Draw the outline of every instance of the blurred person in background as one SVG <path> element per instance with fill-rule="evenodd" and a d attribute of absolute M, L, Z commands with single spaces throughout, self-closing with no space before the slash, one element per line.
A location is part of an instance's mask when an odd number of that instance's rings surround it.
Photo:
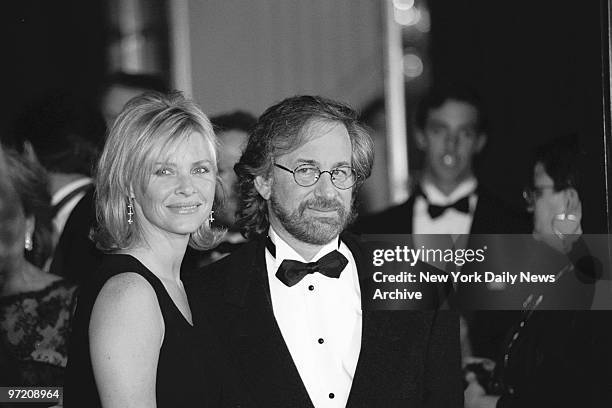
<path fill-rule="evenodd" d="M 221 225 L 228 228 L 229 231 L 236 231 L 235 222 L 239 201 L 237 189 L 237 177 L 234 171 L 234 166 L 239 160 L 247 143 L 249 132 L 258 120 L 251 114 L 241 111 L 236 111 L 231 113 L 216 116 L 211 118 L 212 123 L 220 143 L 219 146 L 219 175 L 223 183 L 223 206 L 215 214 L 216 221 Z"/>
<path fill-rule="evenodd" d="M 467 408 L 600 407 L 612 405 L 612 387 L 609 382 L 612 371 L 612 361 L 610 357 L 610 320 L 607 312 L 594 312 L 590 310 L 595 288 L 594 283 L 601 274 L 600 265 L 592 259 L 580 238 L 582 231 L 581 221 L 584 208 L 580 198 L 583 185 L 580 171 L 584 155 L 575 135 L 555 139 L 537 150 L 533 167 L 533 177 L 525 197 L 534 216 L 531 245 L 516 256 L 525 262 L 526 269 L 539 273 L 553 273 L 556 277 L 555 285 L 529 286 L 529 290 L 516 300 L 523 305 L 516 321 L 508 328 L 503 350 L 493 362 L 482 360 L 482 367 L 493 376 L 491 380 L 478 381 L 477 376 L 467 371 L 468 386 L 465 393 Z M 496 312 L 488 312 L 493 318 Z"/>
<path fill-rule="evenodd" d="M 248 139 L 249 132 L 256 122 L 256 118 L 250 114 L 242 111 L 236 111 L 231 113 L 219 115 L 211 118 L 211 122 L 219 140 L 219 156 L 218 160 L 219 170 L 219 177 L 221 181 L 222 193 L 214 218 L 215 225 L 226 228 L 227 232 L 218 246 L 213 249 L 205 251 L 198 251 L 188 247 L 183 263 L 183 270 L 190 270 L 210 264 L 232 252 L 245 242 L 245 238 L 240 234 L 235 225 L 239 199 L 237 188 L 237 178 L 233 167 L 239 160 Z"/>
<path fill-rule="evenodd" d="M 88 273 L 88 266 L 96 263 L 100 256 L 89 236 L 95 221 L 93 203 L 94 191 L 91 176 L 93 168 L 104 140 L 105 124 L 97 108 L 66 92 L 51 92 L 30 106 L 19 117 L 16 124 L 16 134 L 25 144 L 33 147 L 34 154 L 48 173 L 54 231 L 54 252 L 49 271 L 80 283 Z"/>
<path fill-rule="evenodd" d="M 219 406 L 220 392 L 216 386 L 219 367 L 214 363 L 218 357 L 212 338 L 215 334 L 204 325 L 193 326 L 191 312 L 180 275 L 180 266 L 188 245 L 201 249 L 211 248 L 219 241 L 221 232 L 211 228 L 210 221 L 217 182 L 216 138 L 209 120 L 195 104 L 178 93 L 164 94 L 146 93 L 129 101 L 111 129 L 98 166 L 96 182 L 96 203 L 99 225 L 97 243 L 106 253 L 96 273 L 80 292 L 73 328 L 64 401 L 66 407 L 115 407 L 119 406 L 168 407 Z"/>
<path fill-rule="evenodd" d="M 12 185 L 9 180 L 7 164 L 2 146 L 0 144 L 0 288 L 4 288 L 4 282 L 7 277 L 8 269 L 12 262 L 12 255 L 15 251 L 15 242 L 20 242 L 22 237 L 20 231 L 17 220 L 22 216 L 20 205 L 17 201 L 13 199 L 16 195 Z M 8 339 L 4 336 L 0 336 L 0 368 L 0 385 L 4 386 L 21 383 L 21 377 L 19 373 L 17 361 L 10 351 L 8 345 Z"/>
<path fill-rule="evenodd" d="M 169 90 L 167 83 L 160 77 L 151 74 L 116 72 L 107 77 L 100 95 L 99 105 L 105 121 L 107 128 L 111 128 L 114 121 L 129 100 L 147 91 L 153 91 L 163 93 L 167 93 Z"/>
<path fill-rule="evenodd" d="M 488 141 L 488 126 L 484 107 L 478 94 L 468 87 L 458 84 L 442 84 L 433 87 L 418 103 L 415 120 L 416 126 L 415 135 L 417 147 L 424 153 L 424 167 L 413 192 L 406 202 L 374 215 L 360 217 L 353 227 L 356 232 L 386 234 L 413 234 L 414 247 L 423 246 L 430 248 L 466 248 L 469 244 L 469 235 L 530 233 L 528 214 L 510 207 L 494 195 L 478 181 L 475 172 L 476 159 Z M 480 332 L 479 338 L 486 336 L 495 340 L 476 343 L 474 352 L 465 335 L 474 318 L 471 313 L 466 313 L 462 322 L 462 348 L 464 357 L 474 353 L 493 357 L 501 346 L 502 338 L 513 317 L 499 315 L 482 327 L 472 327 L 469 329 Z M 478 349 L 484 344 L 493 345 L 491 349 Z M 439 236 L 427 234 L 444 234 Z"/>
<path fill-rule="evenodd" d="M 0 196 L 0 206 L 4 209 L 14 204 L 12 216 L 5 216 L 2 222 L 2 245 L 1 262 L 3 283 L 0 289 L 0 331 L 3 342 L 17 364 L 21 382 L 6 385 L 41 386 L 62 386 L 64 382 L 64 371 L 67 361 L 68 351 L 67 347 L 72 313 L 75 303 L 76 286 L 59 276 L 45 272 L 41 269 L 52 252 L 52 236 L 51 209 L 46 174 L 40 165 L 14 151 L 8 150 L 5 155 L 7 166 L 0 176 L 3 186 L 11 185 L 12 193 Z"/>
<path fill-rule="evenodd" d="M 478 182 L 475 173 L 475 159 L 488 141 L 487 122 L 479 96 L 471 89 L 453 84 L 434 87 L 422 98 L 417 109 L 415 121 L 417 127 L 415 135 L 418 148 L 424 153 L 424 169 L 412 194 L 406 202 L 374 215 L 361 217 L 356 223 L 354 229 L 363 233 L 441 234 L 527 233 L 528 229 L 528 219 L 524 214 L 509 207 Z"/>

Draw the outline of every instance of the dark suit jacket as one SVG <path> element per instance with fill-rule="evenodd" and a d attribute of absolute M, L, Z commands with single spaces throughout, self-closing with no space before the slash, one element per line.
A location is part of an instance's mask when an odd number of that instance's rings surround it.
<path fill-rule="evenodd" d="M 511 208 L 498 198 L 489 192 L 486 188 L 479 186 L 476 191 L 478 195 L 478 199 L 471 227 L 470 234 L 531 234 L 531 223 L 528 214 Z M 359 217 L 351 229 L 356 232 L 378 234 L 412 234 L 413 212 L 416 195 L 412 194 L 405 203 L 390 208 L 377 214 Z"/>
<path fill-rule="evenodd" d="M 50 272 L 57 275 L 62 276 L 75 282 L 81 284 L 91 276 L 97 269 L 103 253 L 96 248 L 94 243 L 89 237 L 91 229 L 95 227 L 96 223 L 95 206 L 94 202 L 95 190 L 91 187 L 70 213 L 55 250 L 53 260 L 50 267 Z"/>
<path fill-rule="evenodd" d="M 497 408 L 535 408 L 544 407 L 567 408 L 579 407 L 590 408 L 612 406 L 612 384 L 610 380 L 612 372 L 611 334 L 610 315 L 609 311 L 582 311 L 556 310 L 554 311 L 536 311 L 520 331 L 518 337 L 508 349 L 509 359 L 506 366 L 499 360 L 496 369 L 507 389 L 497 404 Z"/>
<path fill-rule="evenodd" d="M 273 408 L 278 407 L 313 407 L 276 322 L 272 309 L 265 262 L 265 240 L 261 238 L 248 243 L 228 257 L 204 269 L 191 274 L 184 279 L 195 326 L 213 324 L 226 353 L 227 366 L 224 372 L 224 406 Z M 385 311 L 371 311 L 364 309 L 362 319 L 362 336 L 361 349 L 347 407 L 438 407 L 450 408 L 463 406 L 460 365 L 458 316 L 454 312 L 418 311 L 395 312 Z M 354 256 L 361 276 L 366 260 L 354 238 L 342 236 Z"/>

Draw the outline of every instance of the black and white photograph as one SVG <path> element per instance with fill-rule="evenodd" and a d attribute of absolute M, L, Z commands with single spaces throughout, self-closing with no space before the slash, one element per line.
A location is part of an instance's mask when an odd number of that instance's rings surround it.
<path fill-rule="evenodd" d="M 612 406 L 612 206 L 609 190 L 612 185 L 612 0 L 507 2 L 494 0 L 25 0 L 4 7 L 6 98 L 0 113 L 0 407 L 108 408 L 171 407 L 233 408 L 592 408 Z"/>

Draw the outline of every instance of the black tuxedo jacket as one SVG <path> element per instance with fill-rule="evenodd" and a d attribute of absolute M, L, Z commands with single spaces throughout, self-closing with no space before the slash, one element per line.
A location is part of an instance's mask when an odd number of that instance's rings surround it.
<path fill-rule="evenodd" d="M 51 273 L 67 278 L 79 284 L 84 283 L 97 269 L 102 258 L 102 252 L 97 249 L 94 242 L 89 237 L 91 229 L 95 227 L 96 223 L 95 205 L 94 201 L 95 189 L 91 187 L 77 204 L 69 215 L 55 250 L 50 268 Z"/>
<path fill-rule="evenodd" d="M 227 363 L 223 371 L 224 406 L 273 408 L 278 407 L 313 407 L 276 322 L 272 308 L 265 261 L 265 240 L 261 237 L 247 244 L 229 256 L 202 270 L 187 274 L 184 279 L 195 326 L 212 328 L 218 335 Z M 463 406 L 460 361 L 458 315 L 449 311 L 370 311 L 363 308 L 361 349 L 347 407 L 431 407 L 450 408 Z M 360 277 L 367 261 L 354 238 L 343 234 L 342 239 L 350 249 L 356 261 Z"/>
<path fill-rule="evenodd" d="M 479 186 L 476 191 L 478 199 L 470 231 L 470 235 L 477 234 L 531 234 L 531 223 L 529 217 L 526 213 L 518 211 L 509 207 L 501 200 L 492 194 L 485 188 Z M 407 201 L 377 214 L 359 217 L 351 229 L 356 232 L 378 234 L 411 234 L 413 223 L 413 209 L 417 195 L 412 194 Z"/>

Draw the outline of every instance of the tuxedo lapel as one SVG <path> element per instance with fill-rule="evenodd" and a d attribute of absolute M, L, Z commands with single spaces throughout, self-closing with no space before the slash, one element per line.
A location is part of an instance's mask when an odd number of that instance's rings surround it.
<path fill-rule="evenodd" d="M 229 348 L 234 356 L 237 370 L 243 377 L 245 384 L 260 407 L 313 407 L 309 397 L 283 338 L 273 313 L 271 301 L 265 261 L 265 247 L 262 239 L 250 244 L 253 250 L 246 259 L 241 256 L 228 272 L 231 280 L 226 293 L 226 305 L 230 311 L 228 315 L 227 340 Z M 246 267 L 249 273 L 243 273 Z"/>
<path fill-rule="evenodd" d="M 524 211 L 510 207 L 505 203 L 494 195 L 486 188 L 479 186 L 476 191 L 478 195 L 478 202 L 474 213 L 472 225 L 470 231 L 470 235 L 487 234 L 530 234 L 532 230 L 532 221 L 529 215 Z"/>
<path fill-rule="evenodd" d="M 490 228 L 486 228 L 493 223 L 492 222 L 491 218 L 496 216 L 492 212 L 493 208 L 491 208 L 492 203 L 485 191 L 483 194 L 483 189 L 479 186 L 476 191 L 478 198 L 477 204 L 474 213 L 472 223 L 470 229 L 470 235 L 476 234 L 491 233 Z"/>
<path fill-rule="evenodd" d="M 406 314 L 399 312 L 375 311 L 369 310 L 362 291 L 362 332 L 360 353 L 354 376 L 347 407 L 367 406 L 367 401 L 385 399 L 385 392 L 389 395 L 397 394 L 396 390 L 392 390 L 394 384 L 401 381 L 405 394 L 417 395 L 416 390 L 420 382 L 417 374 L 419 368 L 423 367 L 422 356 L 416 350 L 424 350 L 424 346 L 410 343 L 424 342 L 426 335 L 416 328 L 424 327 L 419 313 Z M 369 267 L 369 256 L 357 242 L 354 236 L 344 233 L 341 238 L 351 251 L 355 261 L 362 288 L 366 280 L 371 278 L 372 268 Z M 399 377 L 408 367 L 413 378 Z"/>
<path fill-rule="evenodd" d="M 400 214 L 397 214 L 395 220 L 390 220 L 391 224 L 399 225 L 391 232 L 395 233 L 412 234 L 414 221 L 413 219 L 414 213 L 414 206 L 417 195 L 416 193 L 413 193 L 404 204 L 400 206 L 401 210 Z"/>

